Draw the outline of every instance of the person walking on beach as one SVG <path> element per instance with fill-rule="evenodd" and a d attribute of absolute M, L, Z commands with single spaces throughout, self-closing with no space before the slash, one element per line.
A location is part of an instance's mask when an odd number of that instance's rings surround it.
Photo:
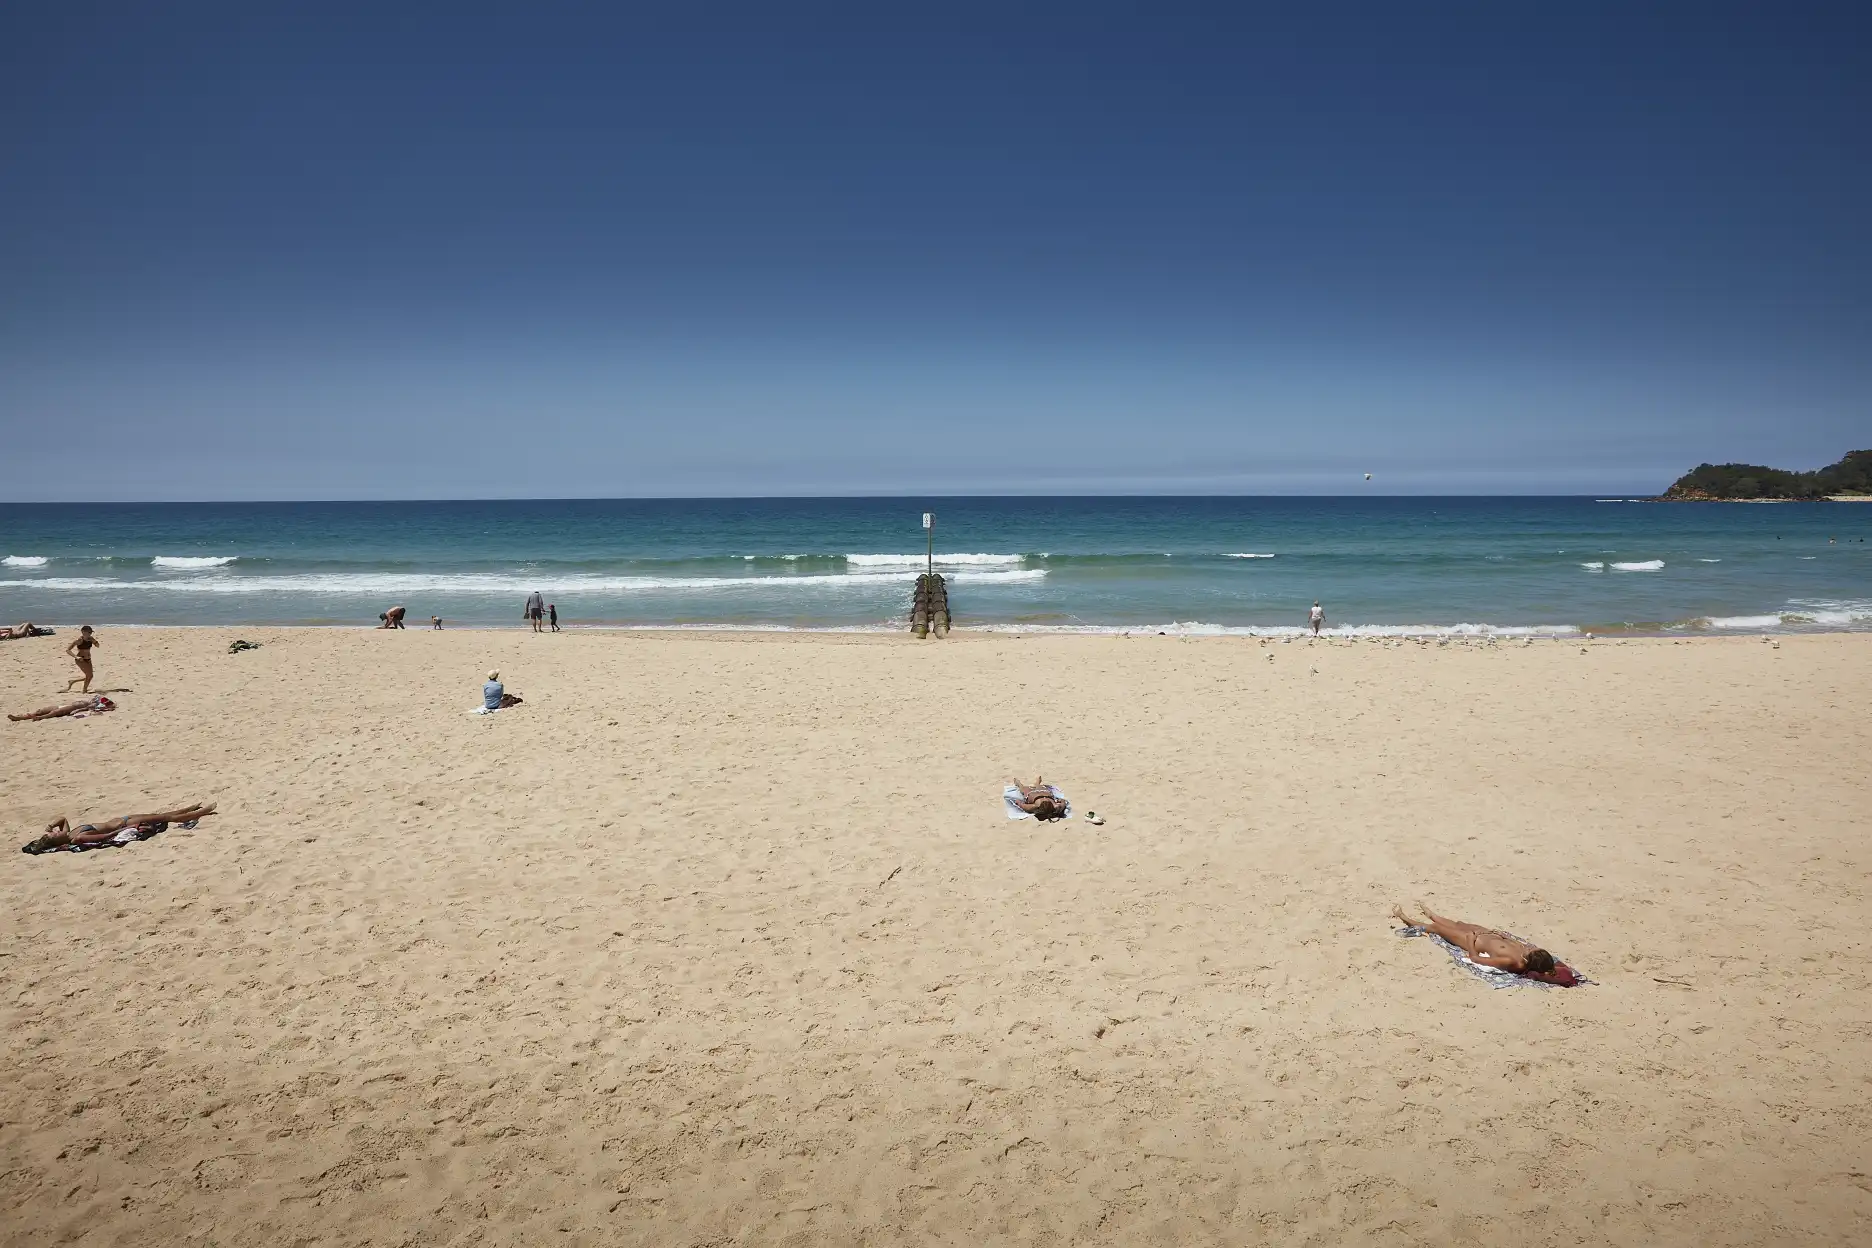
<path fill-rule="evenodd" d="M 535 589 L 527 598 L 522 617 L 530 621 L 533 631 L 537 633 L 543 631 L 542 624 L 544 613 L 544 604 L 543 595 Z"/>
<path fill-rule="evenodd" d="M 81 692 L 89 693 L 94 674 L 90 651 L 100 645 L 90 625 L 83 625 L 80 634 L 67 647 L 67 652 L 73 659 L 82 676 L 69 680 L 65 692 L 70 693 L 72 685 L 82 682 Z"/>
<path fill-rule="evenodd" d="M 1308 614 L 1308 622 L 1314 637 L 1318 637 L 1324 622 L 1324 615 L 1323 610 L 1319 602 L 1315 600 Z"/>
<path fill-rule="evenodd" d="M 550 625 L 550 631 L 556 633 L 562 631 L 559 626 L 556 605 L 548 603 L 547 607 Z"/>

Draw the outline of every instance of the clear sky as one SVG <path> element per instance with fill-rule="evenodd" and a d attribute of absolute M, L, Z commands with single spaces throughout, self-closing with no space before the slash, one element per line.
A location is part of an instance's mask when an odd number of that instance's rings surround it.
<path fill-rule="evenodd" d="M 945 492 L 1538 493 L 1653 492 L 1702 459 L 1813 468 L 1872 438 L 1872 5 L 1588 4 L 979 5 L 259 5 L 11 4 L 0 15 L 0 499 L 464 497 Z"/>

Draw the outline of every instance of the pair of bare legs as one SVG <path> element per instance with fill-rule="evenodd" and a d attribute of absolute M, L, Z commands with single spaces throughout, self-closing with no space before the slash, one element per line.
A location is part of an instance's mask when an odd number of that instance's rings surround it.
<path fill-rule="evenodd" d="M 109 841 L 125 828 L 158 823 L 186 823 L 216 813 L 215 803 L 192 803 L 184 807 L 169 811 L 133 814 L 111 819 L 95 824 L 82 824 L 74 831 L 66 817 L 60 816 L 48 825 L 44 835 L 26 848 L 37 853 L 70 845 L 86 845 Z"/>
<path fill-rule="evenodd" d="M 1398 905 L 1392 913 L 1407 926 L 1420 926 L 1460 949 L 1479 964 L 1515 972 L 1553 970 L 1554 961 L 1550 954 L 1534 946 L 1479 925 L 1438 916 L 1419 900 L 1417 907 L 1427 916 L 1421 921 L 1413 919 Z"/>
<path fill-rule="evenodd" d="M 1016 778 L 1011 782 L 1021 795 L 1015 804 L 1017 808 L 1043 821 L 1061 818 L 1065 815 L 1066 804 L 1054 796 L 1044 784 L 1043 778 L 1037 776 L 1033 786 L 1025 785 Z"/>
<path fill-rule="evenodd" d="M 79 700 L 54 706 L 48 706 L 29 713 L 17 715 L 9 714 L 7 718 L 14 722 L 41 720 L 72 715 L 95 706 L 97 694 Z"/>
<path fill-rule="evenodd" d="M 27 621 L 11 628 L 0 630 L 0 640 L 22 639 L 31 637 L 35 635 L 35 627 L 31 622 Z"/>

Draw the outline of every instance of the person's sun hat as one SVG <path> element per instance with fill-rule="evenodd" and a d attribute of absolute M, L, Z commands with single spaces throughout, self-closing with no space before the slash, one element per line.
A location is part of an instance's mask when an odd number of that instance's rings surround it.
<path fill-rule="evenodd" d="M 499 678 L 499 670 L 490 670 L 487 674 L 487 679 L 491 681 L 497 681 Z"/>

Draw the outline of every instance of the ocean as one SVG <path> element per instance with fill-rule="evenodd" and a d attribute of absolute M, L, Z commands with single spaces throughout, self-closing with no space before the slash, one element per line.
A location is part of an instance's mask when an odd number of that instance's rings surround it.
<path fill-rule="evenodd" d="M 1656 504 L 1585 498 L 941 498 L 0 505 L 0 623 L 371 625 L 388 605 L 406 605 L 412 627 L 439 613 L 450 626 L 518 625 L 525 595 L 538 588 L 571 626 L 884 630 L 905 627 L 914 578 L 924 565 L 923 511 L 935 512 L 936 569 L 946 574 L 956 626 L 1037 631 L 1295 632 L 1318 599 L 1334 633 L 1567 633 L 1577 630 L 1839 630 L 1872 628 L 1872 504 Z"/>

